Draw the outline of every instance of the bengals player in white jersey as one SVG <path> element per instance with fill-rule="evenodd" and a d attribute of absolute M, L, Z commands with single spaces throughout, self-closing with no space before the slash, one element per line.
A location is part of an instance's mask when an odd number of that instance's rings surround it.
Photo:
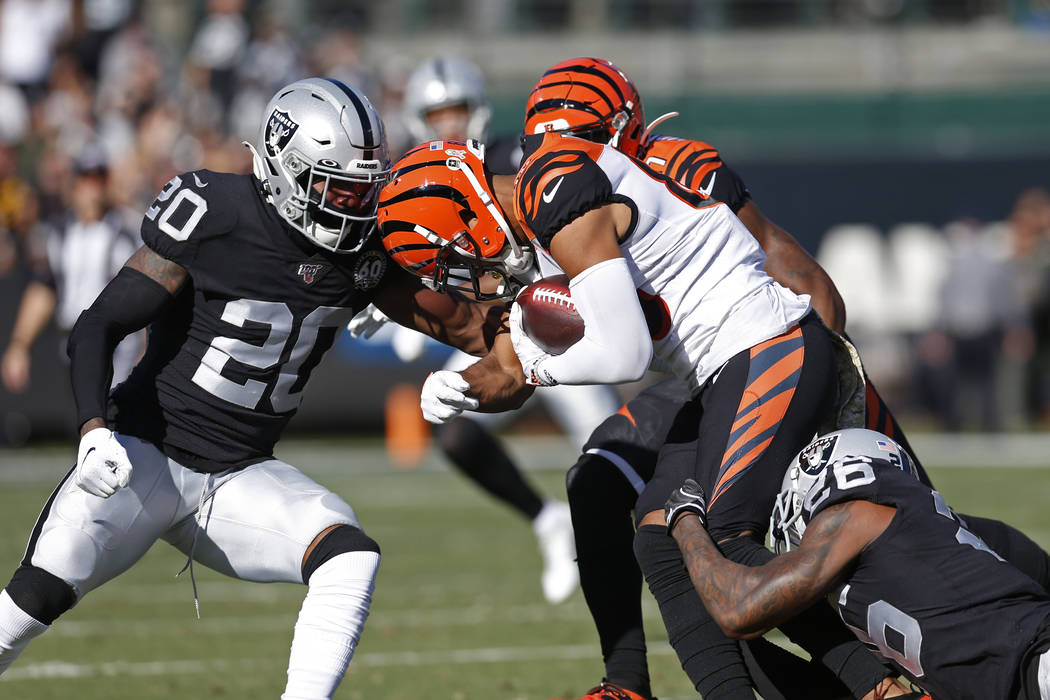
<path fill-rule="evenodd" d="M 380 195 L 378 214 L 383 243 L 395 261 L 441 290 L 467 285 L 481 298 L 485 276 L 499 276 L 507 294 L 519 283 L 561 270 L 569 276 L 574 300 L 587 328 L 583 339 L 560 356 L 543 354 L 523 333 L 514 306 L 510 323 L 513 348 L 505 335 L 497 337 L 490 355 L 461 373 L 435 372 L 424 387 L 424 412 L 433 420 L 447 420 L 465 409 L 502 410 L 518 405 L 534 386 L 624 382 L 640 378 L 654 356 L 688 386 L 690 398 L 678 412 L 657 461 L 655 473 L 637 506 L 643 525 L 663 525 L 663 501 L 674 481 L 689 473 L 714 492 L 710 518 L 715 536 L 738 561 L 760 560 L 769 554 L 761 540 L 784 465 L 822 425 L 836 421 L 830 410 L 839 403 L 838 341 L 813 312 L 808 298 L 779 285 L 762 269 L 766 256 L 729 207 L 686 188 L 611 147 L 550 132 L 526 138 L 526 162 L 514 180 L 486 173 L 480 144 L 436 141 L 418 146 L 401 159 Z M 856 698 L 871 695 L 888 673 L 826 610 L 816 609 L 783 627 L 795 641 L 833 668 Z M 676 545 L 672 545 L 642 568 L 683 567 Z M 863 403 L 863 390 L 849 397 Z"/>
<path fill-rule="evenodd" d="M 581 584 L 599 634 L 606 672 L 603 684 L 592 692 L 595 698 L 612 697 L 618 692 L 650 695 L 639 594 L 641 576 L 631 545 L 636 535 L 629 516 L 638 493 L 651 474 L 656 455 L 679 405 L 685 400 L 681 385 L 674 380 L 666 380 L 645 390 L 597 428 L 567 476 L 567 490 L 574 517 Z M 682 184 L 727 204 L 747 227 L 767 255 L 764 269 L 777 281 L 796 292 L 809 294 L 814 308 L 834 331 L 844 332 L 845 309 L 833 282 L 815 260 L 790 236 L 762 213 L 747 187 L 714 146 L 702 141 L 655 134 L 653 128 L 675 113 L 657 118 L 646 128 L 642 99 L 630 78 L 606 59 L 575 58 L 558 63 L 543 73 L 527 100 L 525 119 L 526 134 L 557 130 L 614 146 Z M 775 689 L 763 684 L 771 677 L 807 687 L 802 697 L 815 697 L 815 684 L 822 681 L 811 664 L 806 682 L 802 683 L 796 657 L 783 655 L 779 648 L 759 638 L 745 643 L 744 658 L 764 697 L 793 696 L 786 687 Z M 967 515 L 969 524 L 1006 557 L 1046 586 L 1050 567 L 1046 553 L 1022 533 L 999 522 Z M 686 670 L 704 695 L 726 692 L 728 676 L 743 682 L 746 672 L 724 642 L 722 651 L 690 655 Z M 910 450 L 904 433 L 866 376 L 865 426 L 893 436 Z M 652 536 L 648 527 L 637 532 L 638 546 L 644 551 L 667 544 L 665 538 Z M 685 607 L 672 613 L 680 631 L 700 628 Z M 689 584 L 679 576 L 674 589 L 680 594 Z M 917 463 L 917 474 L 928 484 L 926 472 Z M 829 697 L 844 689 L 831 687 Z"/>

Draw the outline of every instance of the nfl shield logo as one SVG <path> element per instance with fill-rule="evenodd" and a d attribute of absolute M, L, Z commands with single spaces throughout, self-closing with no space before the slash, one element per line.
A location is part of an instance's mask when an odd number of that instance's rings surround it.
<path fill-rule="evenodd" d="M 321 264 L 309 263 L 303 263 L 299 265 L 297 274 L 308 286 L 314 283 L 325 266 Z"/>
<path fill-rule="evenodd" d="M 288 113 L 282 110 L 275 109 L 268 119 L 265 134 L 265 147 L 267 154 L 271 157 L 276 157 L 287 145 L 297 130 L 299 125 L 289 117 Z"/>

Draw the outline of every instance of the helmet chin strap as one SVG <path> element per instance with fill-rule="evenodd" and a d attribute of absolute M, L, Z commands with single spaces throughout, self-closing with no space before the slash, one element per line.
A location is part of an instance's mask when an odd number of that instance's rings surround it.
<path fill-rule="evenodd" d="M 504 216 L 487 190 L 483 187 L 470 167 L 465 164 L 462 159 L 449 159 L 448 164 L 451 168 L 453 160 L 457 169 L 462 172 L 490 214 L 495 220 L 497 224 L 504 232 L 509 249 L 503 256 L 502 262 L 511 276 L 518 276 L 529 270 L 533 263 L 533 254 L 531 250 L 521 245 L 517 240 L 513 230 L 508 224 Z"/>

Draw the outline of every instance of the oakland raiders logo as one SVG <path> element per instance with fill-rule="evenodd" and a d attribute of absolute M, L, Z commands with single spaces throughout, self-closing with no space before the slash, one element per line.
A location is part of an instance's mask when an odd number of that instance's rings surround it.
<path fill-rule="evenodd" d="M 359 290 L 367 290 L 375 288 L 384 275 L 387 264 L 387 258 L 377 250 L 369 250 L 362 254 L 358 260 L 353 273 L 353 279 L 354 287 Z"/>
<path fill-rule="evenodd" d="M 327 269 L 326 265 L 314 263 L 302 263 L 298 265 L 297 274 L 307 285 L 311 285 L 320 278 Z"/>
<path fill-rule="evenodd" d="M 834 435 L 816 440 L 803 451 L 798 457 L 799 467 L 803 472 L 813 475 L 818 473 L 827 466 L 830 457 L 833 452 L 838 439 L 838 435 Z"/>
<path fill-rule="evenodd" d="M 275 109 L 268 119 L 264 138 L 266 152 L 271 157 L 276 157 L 287 145 L 299 127 L 298 123 L 290 119 L 288 113 L 279 109 Z"/>

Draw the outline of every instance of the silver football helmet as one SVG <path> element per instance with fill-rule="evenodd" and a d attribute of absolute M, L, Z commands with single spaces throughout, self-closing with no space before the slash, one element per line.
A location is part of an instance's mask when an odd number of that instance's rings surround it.
<path fill-rule="evenodd" d="M 413 71 L 406 82 L 404 102 L 404 120 L 410 134 L 417 143 L 438 139 L 477 140 L 482 142 L 486 140 L 491 111 L 484 78 L 480 69 L 472 63 L 459 57 L 439 57 L 426 60 Z M 464 126 L 465 133 L 442 134 L 437 132 L 427 121 L 427 115 L 436 109 L 463 104 L 467 109 L 467 117 Z"/>
<path fill-rule="evenodd" d="M 789 464 L 782 483 L 782 488 L 776 499 L 770 521 L 770 537 L 777 552 L 782 553 L 799 547 L 807 524 L 803 517 L 803 511 L 812 509 L 823 493 L 828 469 L 834 464 L 848 457 L 864 457 L 889 463 L 916 477 L 913 459 L 899 444 L 884 434 L 871 430 L 855 428 L 836 431 L 820 436 L 803 448 Z"/>
<path fill-rule="evenodd" d="M 322 78 L 310 78 L 291 83 L 277 92 L 267 105 L 256 147 L 244 142 L 253 152 L 255 175 L 261 180 L 279 215 L 292 227 L 318 246 L 331 251 L 345 253 L 358 251 L 374 230 L 378 192 L 389 176 L 390 166 L 383 123 L 377 110 L 359 90 L 335 80 Z"/>

